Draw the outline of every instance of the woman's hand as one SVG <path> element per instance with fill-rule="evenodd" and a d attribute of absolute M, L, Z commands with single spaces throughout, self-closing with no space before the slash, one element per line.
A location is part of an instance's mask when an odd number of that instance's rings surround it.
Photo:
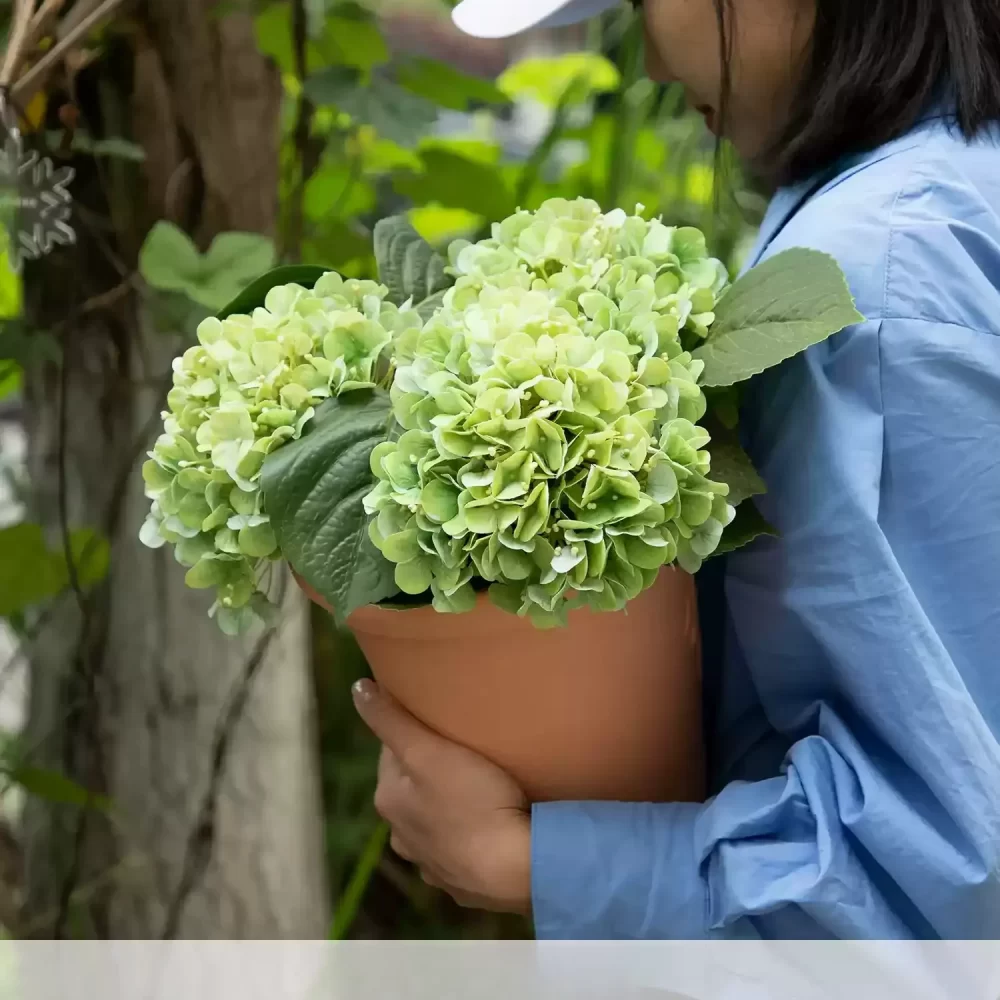
<path fill-rule="evenodd" d="M 378 786 L 375 798 L 376 809 L 392 828 L 391 844 L 395 852 L 418 866 L 425 881 L 448 892 L 460 905 L 490 910 L 528 914 L 531 906 L 530 808 L 524 793 L 504 771 L 477 754 L 430 731 L 369 680 L 354 686 L 354 701 L 362 718 L 384 745 L 380 761 Z"/>

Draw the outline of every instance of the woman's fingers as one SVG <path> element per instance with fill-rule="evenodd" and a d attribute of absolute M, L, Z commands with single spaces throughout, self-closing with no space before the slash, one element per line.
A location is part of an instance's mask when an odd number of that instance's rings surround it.
<path fill-rule="evenodd" d="M 420 774 L 427 758 L 442 741 L 371 681 L 364 680 L 357 682 L 352 690 L 356 707 L 363 720 L 384 745 L 390 749 L 408 773 L 415 775 Z"/>
<path fill-rule="evenodd" d="M 379 815 L 397 831 L 423 827 L 419 814 L 419 802 L 414 792 L 412 779 L 404 772 L 398 758 L 389 748 L 384 747 L 379 760 L 378 777 L 374 804 Z"/>

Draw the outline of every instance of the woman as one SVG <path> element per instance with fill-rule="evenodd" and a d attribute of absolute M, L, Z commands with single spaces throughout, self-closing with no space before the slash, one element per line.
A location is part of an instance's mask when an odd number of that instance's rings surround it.
<path fill-rule="evenodd" d="M 492 765 L 428 732 L 367 682 L 355 691 L 360 713 L 386 745 L 376 803 L 393 828 L 394 847 L 467 905 L 533 912 L 537 933 L 544 938 L 1000 938 L 1000 277 L 1000 9 L 995 0 L 645 0 L 648 69 L 653 78 L 679 80 L 712 127 L 781 187 L 766 218 L 754 262 L 793 246 L 813 246 L 839 259 L 866 320 L 753 383 L 743 416 L 748 446 L 771 488 L 761 507 L 782 534 L 727 560 L 724 603 L 723 648 L 706 663 L 715 796 L 705 805 L 549 803 L 527 811 L 521 790 Z M 503 36 L 538 24 L 567 24 L 611 6 L 611 0 L 466 0 L 454 12 L 459 26 L 478 36 Z"/>

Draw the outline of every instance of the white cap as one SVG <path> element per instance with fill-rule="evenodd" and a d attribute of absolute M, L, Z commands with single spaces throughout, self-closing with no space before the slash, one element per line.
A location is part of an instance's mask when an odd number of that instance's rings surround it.
<path fill-rule="evenodd" d="M 453 11 L 454 22 L 465 33 L 478 38 L 506 38 L 534 28 L 566 26 L 587 20 L 619 4 L 619 0 L 463 0 Z"/>

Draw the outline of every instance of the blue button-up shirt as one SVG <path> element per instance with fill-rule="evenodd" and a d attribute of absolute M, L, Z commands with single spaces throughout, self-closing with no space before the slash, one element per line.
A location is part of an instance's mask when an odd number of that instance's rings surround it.
<path fill-rule="evenodd" d="M 706 703 L 714 797 L 705 804 L 544 803 L 533 810 L 533 887 L 536 930 L 539 938 L 1000 938 L 1000 128 L 969 146 L 940 119 L 927 119 L 905 137 L 812 183 L 779 192 L 770 208 L 752 263 L 794 246 L 814 247 L 838 258 L 866 321 L 752 382 L 744 412 L 745 443 L 770 487 L 759 506 L 782 536 L 758 543 L 703 572 L 703 614 L 725 618 L 706 626 Z"/>

